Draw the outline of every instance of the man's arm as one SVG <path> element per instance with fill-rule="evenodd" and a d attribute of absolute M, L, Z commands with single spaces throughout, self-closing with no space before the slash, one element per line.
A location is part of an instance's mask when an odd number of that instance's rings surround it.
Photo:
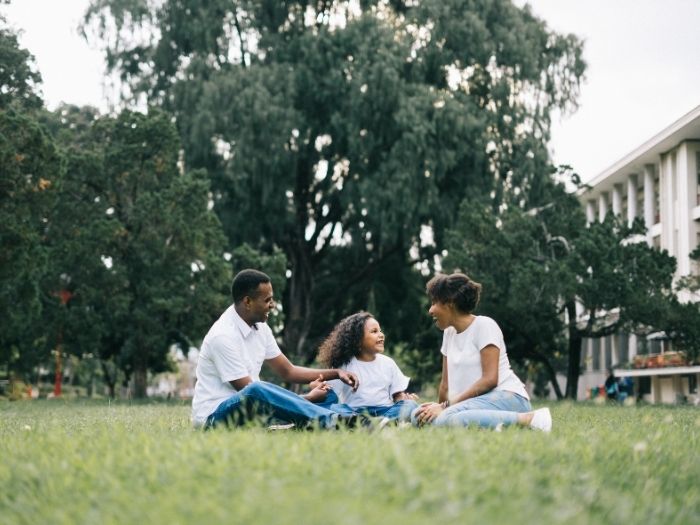
<path fill-rule="evenodd" d="M 230 381 L 228 382 L 238 391 L 239 391 L 252 382 L 252 378 L 249 376 L 245 376 L 245 377 Z"/>
<path fill-rule="evenodd" d="M 315 380 L 319 380 L 319 375 L 323 381 L 334 379 L 339 379 L 353 388 L 353 392 L 359 386 L 359 382 L 357 378 L 353 373 L 338 369 L 315 369 L 293 365 L 283 353 L 273 358 L 265 361 L 280 378 L 286 381 L 296 383 L 309 383 Z"/>

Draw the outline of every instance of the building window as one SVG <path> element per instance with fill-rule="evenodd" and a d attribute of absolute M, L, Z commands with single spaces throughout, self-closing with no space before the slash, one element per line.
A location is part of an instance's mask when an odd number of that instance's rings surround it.
<path fill-rule="evenodd" d="M 626 363 L 629 362 L 629 335 L 625 333 L 619 333 L 618 336 L 617 346 L 618 350 L 618 364 Z"/>
<path fill-rule="evenodd" d="M 654 195 L 653 204 L 654 208 L 653 212 L 654 216 L 654 224 L 658 224 L 660 221 L 660 180 L 658 174 L 654 178 Z"/>
<path fill-rule="evenodd" d="M 609 370 L 612 366 L 613 354 L 613 336 L 605 336 L 605 370 Z"/>
<path fill-rule="evenodd" d="M 696 196 L 696 204 L 700 206 L 700 151 L 696 152 Z"/>
<path fill-rule="evenodd" d="M 592 338 L 592 371 L 596 371 L 600 370 L 601 359 L 600 358 L 601 346 L 599 338 Z"/>

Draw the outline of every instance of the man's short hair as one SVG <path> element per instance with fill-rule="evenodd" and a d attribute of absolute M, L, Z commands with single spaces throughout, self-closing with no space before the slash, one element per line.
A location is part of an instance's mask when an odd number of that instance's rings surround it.
<path fill-rule="evenodd" d="M 238 303 L 247 296 L 254 297 L 258 287 L 261 283 L 270 283 L 271 281 L 270 277 L 266 274 L 260 271 L 253 269 L 244 269 L 235 276 L 232 283 L 231 292 L 234 303 Z"/>

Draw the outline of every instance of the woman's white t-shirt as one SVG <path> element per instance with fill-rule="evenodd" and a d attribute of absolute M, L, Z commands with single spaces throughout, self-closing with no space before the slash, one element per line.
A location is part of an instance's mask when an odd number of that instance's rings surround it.
<path fill-rule="evenodd" d="M 346 365 L 340 368 L 355 373 L 359 380 L 359 386 L 356 392 L 352 391 L 351 387 L 338 380 L 333 380 L 328 382 L 338 396 L 340 402 L 348 405 L 353 408 L 364 407 L 390 406 L 394 404 L 393 397 L 395 393 L 405 391 L 411 379 L 403 374 L 394 360 L 387 356 L 377 353 L 375 360 L 367 362 L 354 358 Z"/>
<path fill-rule="evenodd" d="M 470 325 L 463 332 L 459 333 L 451 326 L 444 330 L 441 352 L 447 359 L 448 387 L 448 396 L 451 398 L 465 391 L 482 376 L 481 350 L 492 344 L 500 350 L 498 369 L 498 383 L 495 389 L 513 392 L 530 399 L 523 384 L 511 369 L 502 333 L 497 323 L 491 318 L 484 316 L 476 316 Z"/>

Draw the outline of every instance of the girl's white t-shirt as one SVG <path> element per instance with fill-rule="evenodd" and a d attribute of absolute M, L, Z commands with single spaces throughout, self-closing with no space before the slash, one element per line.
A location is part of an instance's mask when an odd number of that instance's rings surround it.
<path fill-rule="evenodd" d="M 530 399 L 523 384 L 511 369 L 501 329 L 493 319 L 485 316 L 476 316 L 470 325 L 463 332 L 459 333 L 451 326 L 444 330 L 441 352 L 447 359 L 448 385 L 448 396 L 451 398 L 465 391 L 482 376 L 481 356 L 480 351 L 490 345 L 495 345 L 500 351 L 498 369 L 498 383 L 495 389 L 513 392 Z"/>
<path fill-rule="evenodd" d="M 395 361 L 389 357 L 381 354 L 377 354 L 375 360 L 367 362 L 354 358 L 346 365 L 339 368 L 356 374 L 359 381 L 359 386 L 356 392 L 352 391 L 351 387 L 338 380 L 332 380 L 327 382 L 337 394 L 340 402 L 348 405 L 353 408 L 365 407 L 389 406 L 394 405 L 393 394 L 407 390 L 410 379 L 402 373 Z"/>

